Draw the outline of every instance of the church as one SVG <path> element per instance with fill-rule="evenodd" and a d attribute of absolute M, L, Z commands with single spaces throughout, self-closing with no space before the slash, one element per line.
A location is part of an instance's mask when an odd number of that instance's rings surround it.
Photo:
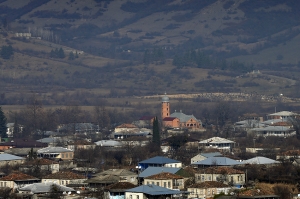
<path fill-rule="evenodd" d="M 177 112 L 175 111 L 174 113 L 170 114 L 170 104 L 169 97 L 165 94 L 162 98 L 162 103 L 161 114 L 163 125 L 164 127 L 177 128 L 181 128 L 194 129 L 192 130 L 198 129 L 203 129 L 201 121 L 197 119 L 192 115 L 187 115 L 183 113 L 181 112 L 183 111 Z"/>

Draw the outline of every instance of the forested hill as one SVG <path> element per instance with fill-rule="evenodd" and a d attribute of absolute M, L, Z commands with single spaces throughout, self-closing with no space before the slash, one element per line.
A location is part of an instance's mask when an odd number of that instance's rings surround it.
<path fill-rule="evenodd" d="M 0 84 L 7 88 L 9 93 L 19 89 L 24 92 L 46 90 L 50 89 L 63 91 L 71 89 L 105 89 L 105 95 L 116 96 L 121 94 L 131 95 L 154 94 L 156 89 L 174 92 L 223 91 L 238 91 L 257 92 L 267 89 L 270 94 L 278 93 L 279 86 L 294 94 L 294 86 L 298 84 L 300 73 L 299 68 L 300 18 L 298 10 L 300 1 L 296 0 L 169 0 L 26 0 L 19 1 L 11 0 L 0 0 L 1 36 L 1 77 Z M 251 78 L 240 80 L 235 78 L 244 76 L 253 70 L 262 72 L 263 76 L 258 80 Z M 31 39 L 27 39 L 23 36 L 16 36 L 16 33 L 31 33 Z M 118 81 L 111 82 L 112 78 Z"/>

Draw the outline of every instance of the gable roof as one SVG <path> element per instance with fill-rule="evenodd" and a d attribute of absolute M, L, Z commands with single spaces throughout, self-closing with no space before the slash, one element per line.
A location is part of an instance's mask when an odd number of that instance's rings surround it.
<path fill-rule="evenodd" d="M 122 191 L 128 189 L 130 189 L 135 187 L 137 186 L 133 184 L 128 182 L 117 182 L 117 183 L 109 185 L 104 188 L 106 190 L 112 191 L 113 190 L 118 191 L 116 190 Z"/>
<path fill-rule="evenodd" d="M 36 140 L 22 139 L 14 139 L 8 142 L 0 143 L 0 146 L 11 146 L 17 148 L 28 148 L 45 147 L 48 145 L 40 142 L 34 141 Z"/>
<path fill-rule="evenodd" d="M 235 142 L 224 138 L 218 137 L 214 137 L 204 140 L 200 141 L 199 143 L 203 144 L 210 143 L 214 144 L 229 143 L 235 143 Z"/>
<path fill-rule="evenodd" d="M 230 167 L 226 167 L 226 166 L 224 167 L 211 167 L 203 169 L 202 172 L 206 173 L 207 174 L 212 174 L 210 173 L 217 174 L 223 174 L 225 173 L 230 175 L 233 174 L 242 174 L 246 173 L 240 170 L 235 169 Z"/>
<path fill-rule="evenodd" d="M 139 128 L 133 124 L 124 123 L 120 125 L 114 128 Z"/>
<path fill-rule="evenodd" d="M 281 112 L 271 113 L 273 114 L 269 114 L 266 116 L 294 116 L 299 114 L 293 112 L 287 111 L 279 111 Z"/>
<path fill-rule="evenodd" d="M 4 154 L 0 154 L 0 161 L 4 161 L 19 160 L 24 160 L 25 158 L 9 154 L 3 153 Z"/>
<path fill-rule="evenodd" d="M 17 172 L 12 172 L 12 173 L 4 177 L 0 178 L 0 181 L 17 181 L 32 180 L 40 180 L 37 178 L 32 176 L 16 171 Z"/>
<path fill-rule="evenodd" d="M 178 118 L 174 117 L 166 117 L 162 120 L 165 121 L 172 121 Z"/>
<path fill-rule="evenodd" d="M 20 191 L 30 191 L 30 192 L 35 194 L 38 193 L 46 193 L 50 192 L 53 185 L 57 186 L 61 192 L 70 192 L 68 191 L 74 192 L 75 190 L 71 188 L 61 185 L 56 184 L 52 182 L 48 182 L 44 183 L 36 183 L 28 185 L 26 185 L 23 187 L 19 188 Z"/>
<path fill-rule="evenodd" d="M 178 175 L 167 172 L 161 172 L 163 173 L 159 173 L 151 176 L 146 177 L 145 179 L 161 180 L 172 179 L 182 179 L 184 178 Z"/>
<path fill-rule="evenodd" d="M 230 188 L 230 186 L 221 182 L 215 181 L 204 181 L 206 182 L 197 183 L 190 186 L 187 188 L 204 188 L 202 189 L 209 188 L 223 188 L 227 187 Z"/>
<path fill-rule="evenodd" d="M 180 168 L 168 167 L 149 167 L 146 169 L 141 173 L 139 175 L 140 178 L 145 178 L 149 176 L 157 174 L 163 172 L 167 172 L 172 173 L 174 174 L 180 170 Z"/>
<path fill-rule="evenodd" d="M 219 152 L 212 152 L 210 153 L 202 153 L 198 155 L 200 155 L 207 158 L 212 157 L 221 156 L 223 155 Z"/>
<path fill-rule="evenodd" d="M 151 164 L 161 164 L 176 163 L 181 163 L 180 161 L 168 158 L 161 156 L 155 156 L 157 157 L 153 157 L 149 159 L 144 160 L 138 163 L 148 164 L 146 163 Z"/>
<path fill-rule="evenodd" d="M 45 179 L 71 179 L 69 180 L 74 179 L 86 179 L 86 177 L 82 175 L 77 174 L 72 172 L 66 171 L 61 171 L 54 173 L 46 176 L 42 178 Z"/>
<path fill-rule="evenodd" d="M 246 160 L 243 161 L 242 164 L 274 164 L 279 163 L 281 162 L 268 158 L 259 156 L 257 157 L 256 157 Z"/>
<path fill-rule="evenodd" d="M 119 182 L 120 178 L 119 176 L 111 175 L 99 175 L 101 176 L 97 176 L 93 178 L 89 179 L 84 182 L 89 183 L 95 183 L 104 184 L 115 183 Z"/>
<path fill-rule="evenodd" d="M 225 157 L 210 157 L 204 160 L 200 161 L 199 161 L 195 163 L 192 164 L 195 165 L 199 165 L 216 166 L 230 166 L 237 165 L 241 164 L 241 163 L 235 160 Z"/>
<path fill-rule="evenodd" d="M 110 169 L 106 170 L 97 174 L 97 176 L 102 175 L 109 175 L 124 176 L 128 176 L 137 175 L 136 173 L 129 171 L 125 169 Z"/>
<path fill-rule="evenodd" d="M 39 153 L 55 153 L 70 152 L 74 152 L 71 150 L 66 148 L 60 147 L 48 147 L 40 149 L 36 152 Z"/>
<path fill-rule="evenodd" d="M 152 185 L 148 184 L 150 185 L 142 185 L 138 187 L 126 190 L 126 192 L 142 193 L 150 195 L 167 195 L 180 194 L 181 192 L 182 191 L 173 190 L 158 186 L 151 184 Z"/>

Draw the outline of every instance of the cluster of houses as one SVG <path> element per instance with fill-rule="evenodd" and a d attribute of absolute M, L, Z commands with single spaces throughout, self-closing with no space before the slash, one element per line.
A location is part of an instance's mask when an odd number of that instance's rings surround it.
<path fill-rule="evenodd" d="M 73 161 L 74 151 L 63 147 L 46 147 L 37 150 L 37 157 L 29 162 L 28 158 L 5 153 L 0 154 L 0 165 L 20 165 L 19 170 L 8 174 L 1 173 L 0 184 L 0 189 L 5 187 L 9 188 L 20 196 L 25 197 L 38 198 L 51 193 L 53 185 L 57 186 L 62 193 L 75 198 L 89 192 L 102 190 L 103 197 L 110 199 L 119 199 L 168 198 L 212 198 L 216 195 L 221 194 L 230 195 L 233 197 L 237 190 L 239 190 L 239 198 L 280 198 L 274 193 L 262 194 L 265 192 L 255 193 L 252 195 L 247 194 L 243 195 L 243 191 L 247 183 L 247 175 L 243 168 L 245 165 L 254 164 L 264 165 L 270 167 L 281 163 L 278 161 L 263 157 L 257 157 L 243 161 L 233 159 L 223 156 L 221 152 L 199 153 L 191 159 L 191 165 L 184 165 L 180 161 L 161 156 L 154 157 L 140 161 L 135 169 L 111 169 L 100 171 L 96 168 L 80 168 L 76 167 L 76 163 L 70 163 Z M 37 178 L 27 174 L 28 171 L 35 172 L 37 165 L 41 171 L 48 171 L 49 173 L 41 178 Z M 288 158 L 288 154 L 283 156 Z M 247 190 L 252 189 L 249 186 Z"/>

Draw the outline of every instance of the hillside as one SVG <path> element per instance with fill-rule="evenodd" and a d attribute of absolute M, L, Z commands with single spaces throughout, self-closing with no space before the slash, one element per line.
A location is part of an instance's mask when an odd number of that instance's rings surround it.
<path fill-rule="evenodd" d="M 15 54 L 9 59 L 1 59 L 0 86 L 5 89 L 0 91 L 2 104 L 19 104 L 26 103 L 26 96 L 32 92 L 40 92 L 49 104 L 66 103 L 62 98 L 76 95 L 83 99 L 70 100 L 85 105 L 94 104 L 96 98 L 103 97 L 138 96 L 160 94 L 166 91 L 170 93 L 231 92 L 259 93 L 276 96 L 282 93 L 290 97 L 299 97 L 297 86 L 300 78 L 299 62 L 297 56 L 300 52 L 298 47 L 300 40 L 300 18 L 297 9 L 300 5 L 299 1 L 276 0 L 272 1 L 228 0 L 133 0 L 129 1 L 121 0 L 24 0 L 16 4 L 16 0 L 0 0 L 0 6 L 2 27 L 0 46 L 12 46 Z M 65 58 L 51 57 L 51 52 L 60 48 L 65 52 Z M 31 33 L 31 38 L 16 37 L 16 33 Z M 80 53 L 77 59 L 69 59 L 71 52 Z M 260 73 L 248 73 L 258 69 Z"/>

